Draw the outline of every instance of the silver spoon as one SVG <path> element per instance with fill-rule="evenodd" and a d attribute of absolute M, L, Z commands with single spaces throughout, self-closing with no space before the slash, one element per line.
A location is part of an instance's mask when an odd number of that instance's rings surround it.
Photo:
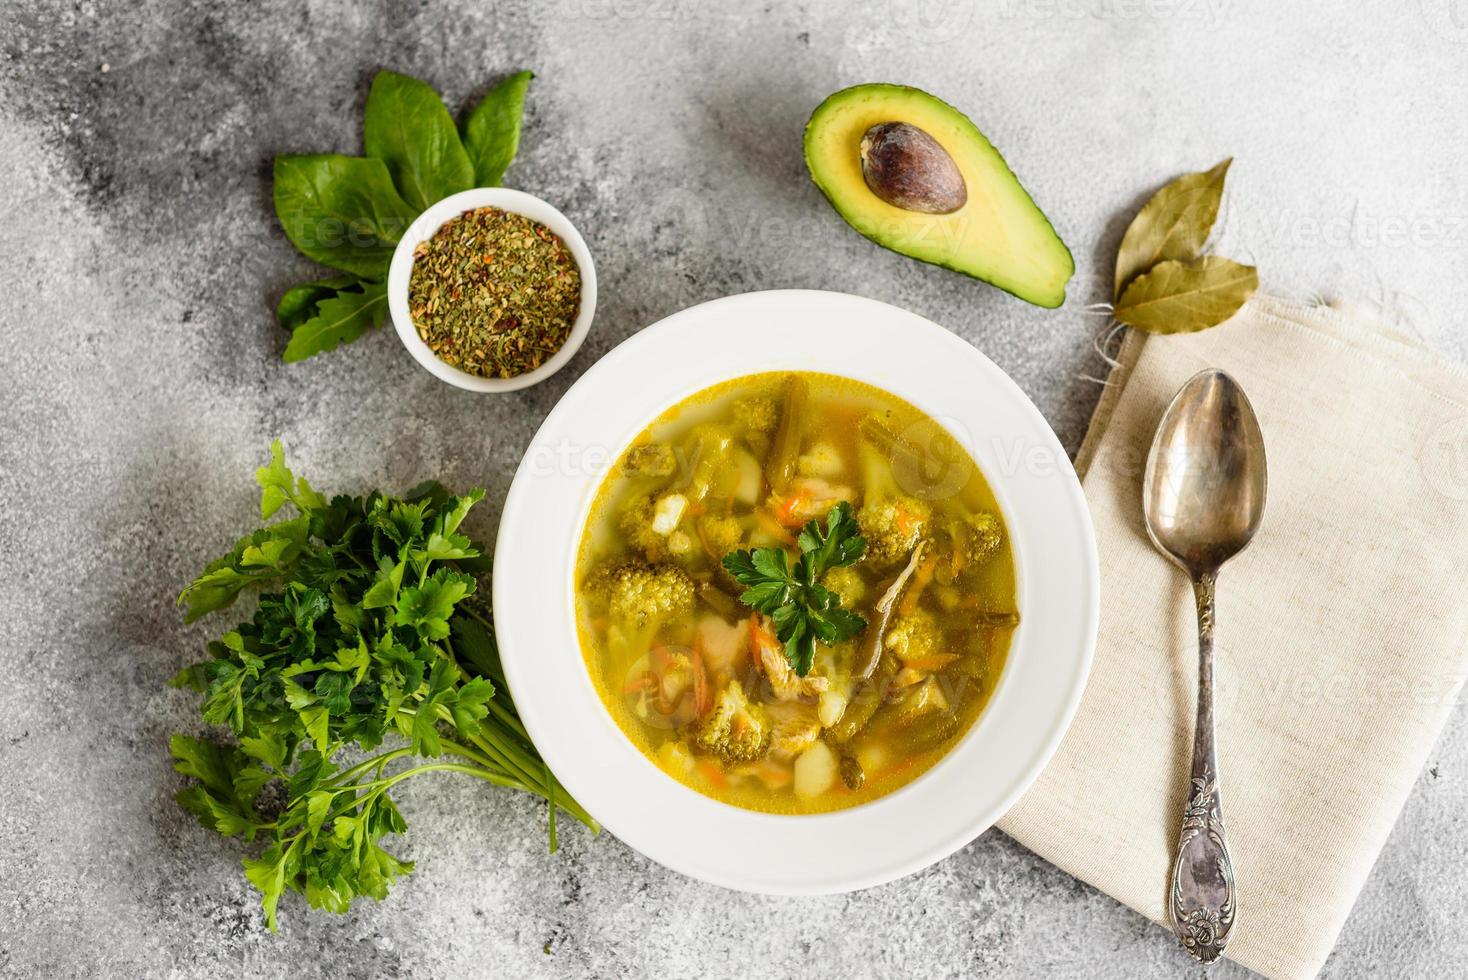
<path fill-rule="evenodd" d="M 1215 753 L 1213 659 L 1215 585 L 1219 567 L 1249 544 L 1261 522 L 1266 494 L 1266 461 L 1262 435 L 1253 409 L 1240 386 L 1228 374 L 1212 368 L 1195 375 L 1178 392 L 1161 419 L 1147 461 L 1142 490 L 1146 529 L 1155 546 L 1190 575 L 1196 603 L 1199 635 L 1199 680 L 1190 790 L 1170 878 L 1169 910 L 1174 930 L 1192 957 L 1209 964 L 1223 953 L 1238 911 L 1235 882 L 1223 821 Z"/>

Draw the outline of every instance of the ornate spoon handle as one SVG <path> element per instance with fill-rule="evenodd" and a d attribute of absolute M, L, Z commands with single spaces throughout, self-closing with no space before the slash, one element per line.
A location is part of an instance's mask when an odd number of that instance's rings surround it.
<path fill-rule="evenodd" d="M 1233 927 L 1237 905 L 1234 875 L 1222 815 L 1215 753 L 1213 651 L 1215 571 L 1198 575 L 1193 581 L 1199 628 L 1199 678 L 1196 725 L 1191 768 L 1191 787 L 1182 822 L 1179 843 L 1170 878 L 1170 912 L 1174 931 L 1190 954 L 1203 963 L 1213 963 L 1223 952 Z"/>

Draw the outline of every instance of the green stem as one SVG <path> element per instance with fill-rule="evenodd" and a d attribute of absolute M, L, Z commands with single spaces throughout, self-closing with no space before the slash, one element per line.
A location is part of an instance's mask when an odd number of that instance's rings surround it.
<path fill-rule="evenodd" d="M 346 781 L 374 767 L 380 769 L 388 763 L 398 758 L 412 754 L 412 749 L 408 747 L 402 747 L 369 759 L 335 775 L 332 779 L 333 785 Z"/>
<path fill-rule="evenodd" d="M 529 735 L 518 718 L 498 703 L 493 697 L 486 703 L 489 709 L 498 719 L 509 727 L 518 735 L 528 743 L 531 742 Z"/>
<path fill-rule="evenodd" d="M 364 783 L 331 787 L 333 792 L 368 792 L 366 797 L 353 797 L 349 805 L 339 811 L 333 810 L 327 819 L 331 819 L 366 803 L 372 798 L 380 795 L 392 786 L 403 780 L 422 773 L 437 771 L 457 772 L 483 779 L 496 785 L 520 789 L 528 788 L 524 782 L 511 776 L 481 766 L 450 762 L 437 762 L 423 764 L 383 778 Z"/>

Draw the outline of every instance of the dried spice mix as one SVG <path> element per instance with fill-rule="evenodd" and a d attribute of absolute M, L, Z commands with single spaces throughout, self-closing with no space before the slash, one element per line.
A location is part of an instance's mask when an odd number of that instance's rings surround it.
<path fill-rule="evenodd" d="M 419 335 L 442 361 L 469 373 L 490 378 L 510 378 L 537 368 L 565 344 L 580 309 L 580 270 L 565 243 L 544 225 L 521 215 L 490 206 L 466 212 L 442 225 L 434 235 L 417 246 L 409 284 L 409 309 Z"/>

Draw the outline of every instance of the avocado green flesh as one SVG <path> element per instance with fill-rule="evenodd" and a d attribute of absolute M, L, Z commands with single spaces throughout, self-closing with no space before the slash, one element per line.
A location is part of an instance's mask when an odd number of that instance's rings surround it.
<path fill-rule="evenodd" d="M 1065 287 L 1075 268 L 1070 252 L 995 149 L 973 123 L 957 109 L 919 89 L 889 84 L 866 84 L 846 89 L 830 96 L 813 113 L 805 131 L 804 156 L 810 175 L 838 213 L 856 230 L 882 247 L 981 279 L 1036 305 L 1052 308 L 1064 303 Z M 869 128 L 884 122 L 904 122 L 921 129 L 936 140 L 956 163 L 967 187 L 967 203 L 950 214 L 931 214 L 905 210 L 883 201 L 867 186 L 861 170 L 860 140 Z"/>

